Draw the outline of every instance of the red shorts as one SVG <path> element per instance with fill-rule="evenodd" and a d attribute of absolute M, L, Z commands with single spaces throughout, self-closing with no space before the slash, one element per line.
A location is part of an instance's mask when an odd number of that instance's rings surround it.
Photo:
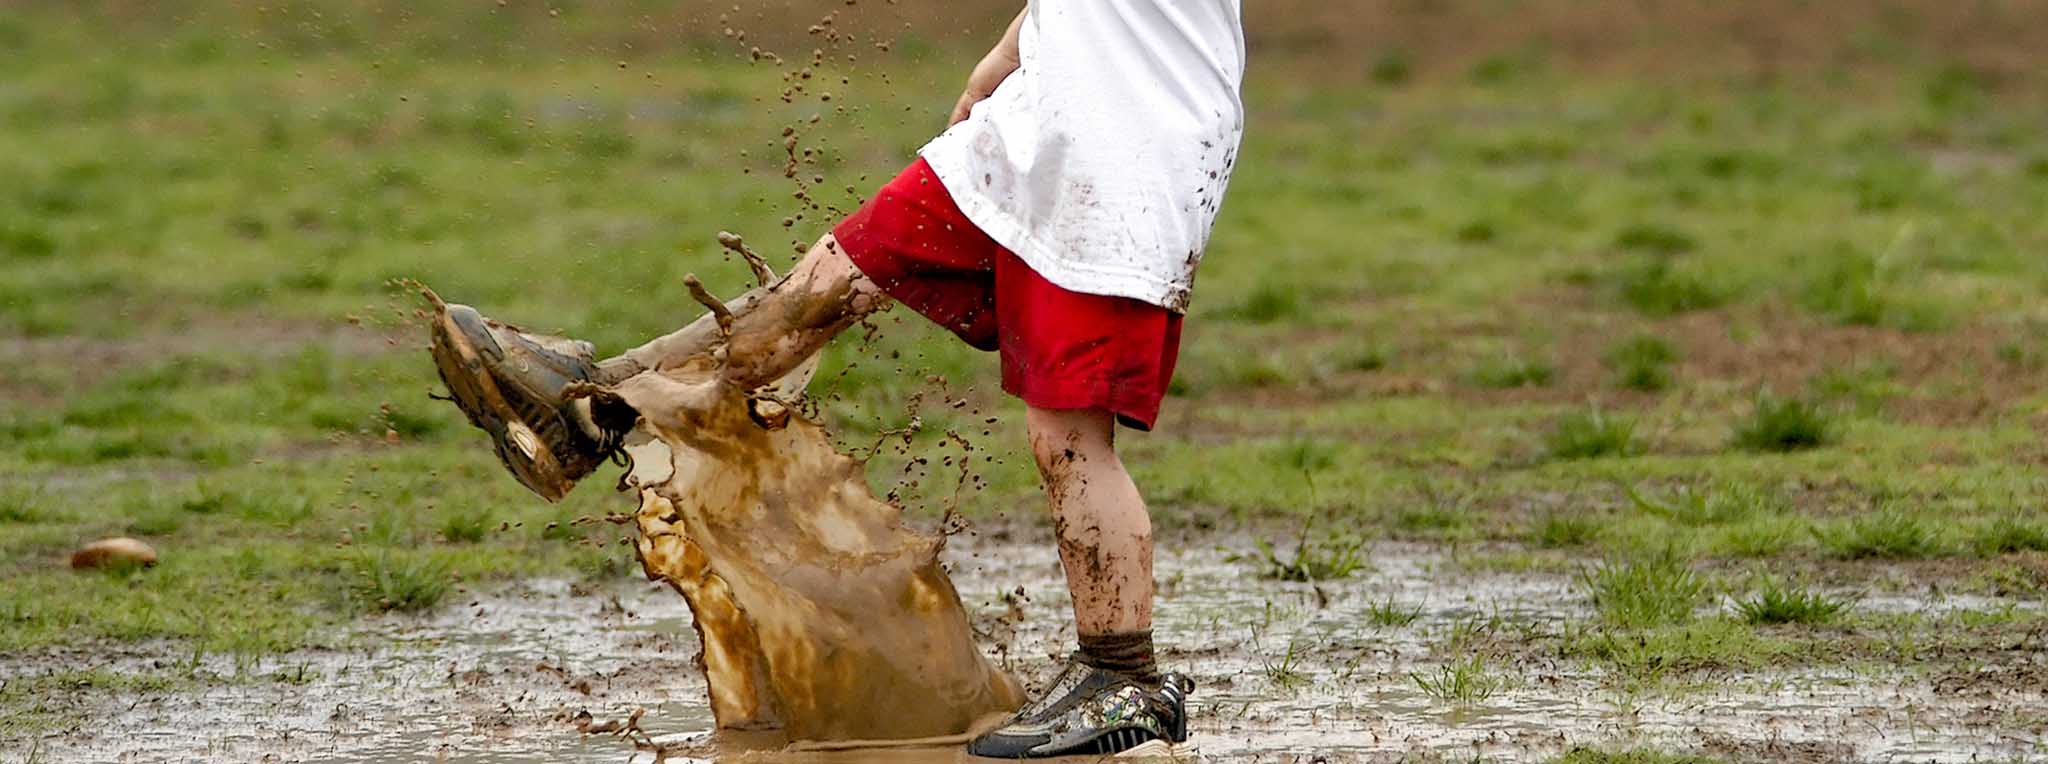
<path fill-rule="evenodd" d="M 987 236 L 964 216 L 930 167 L 921 157 L 833 230 L 834 238 L 855 264 L 893 298 L 956 334 L 976 349 L 1000 351 L 1003 388 L 1033 407 L 1044 409 L 1102 409 L 1112 413 L 1127 426 L 1148 431 L 1154 423 L 1177 359 L 1182 315 L 1139 300 L 1074 292 L 1048 282 L 1012 253 Z"/>

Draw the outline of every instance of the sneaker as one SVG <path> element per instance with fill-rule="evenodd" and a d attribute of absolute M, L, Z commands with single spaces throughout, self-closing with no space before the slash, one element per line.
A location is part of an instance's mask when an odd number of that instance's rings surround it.
<path fill-rule="evenodd" d="M 499 460 L 522 485 L 550 502 L 562 499 L 578 481 L 618 453 L 621 442 L 634 421 L 631 411 L 580 412 L 562 393 L 571 384 L 594 381 L 597 373 L 593 346 L 586 342 L 535 334 L 486 318 L 469 306 L 445 303 L 429 289 L 425 294 L 436 310 L 431 325 L 431 352 L 452 400 L 474 425 L 491 436 Z"/>
<path fill-rule="evenodd" d="M 1184 675 L 1168 672 L 1158 688 L 1146 688 L 1119 674 L 1095 668 L 1072 658 L 1044 695 L 1018 712 L 1006 725 L 970 741 L 967 752 L 982 757 L 1015 759 L 1099 755 L 1171 755 L 1173 745 L 1187 740 L 1185 700 L 1194 683 Z"/>

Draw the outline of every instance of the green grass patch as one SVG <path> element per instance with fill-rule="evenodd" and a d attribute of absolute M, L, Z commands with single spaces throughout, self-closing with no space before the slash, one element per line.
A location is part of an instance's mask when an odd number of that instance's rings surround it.
<path fill-rule="evenodd" d="M 1579 514 L 1556 511 L 1550 511 L 1539 515 L 1528 534 L 1528 541 L 1538 547 L 1555 549 L 1581 547 L 1597 539 L 1606 525 L 1598 519 Z"/>
<path fill-rule="evenodd" d="M 1933 527 L 1910 514 L 1892 508 L 1814 527 L 1813 533 L 1828 555 L 1840 559 L 1917 559 L 1939 555 L 1943 551 Z"/>
<path fill-rule="evenodd" d="M 2048 551 L 2048 523 L 2038 517 L 2013 513 L 1999 516 L 1977 526 L 1971 533 L 1970 542 L 1980 555 L 1989 556 L 2022 552 Z"/>
<path fill-rule="evenodd" d="M 1750 596 L 1734 603 L 1735 614 L 1745 622 L 1755 625 L 1768 624 L 1772 625 L 1783 624 L 1819 625 L 1833 622 L 1846 613 L 1851 604 L 1848 600 L 1829 596 L 1798 585 L 1785 583 L 1775 578 L 1767 578 L 1759 590 Z"/>
<path fill-rule="evenodd" d="M 1705 602 L 1709 594 L 1709 585 L 1678 554 L 1668 552 L 1617 562 L 1608 562 L 1581 570 L 1577 580 L 1605 624 L 1632 628 L 1684 622 L 1692 619 L 1694 611 Z"/>
<path fill-rule="evenodd" d="M 1620 270 L 1614 279 L 1616 289 L 1624 302 L 1646 315 L 1663 317 L 1712 308 L 1725 304 L 1730 296 L 1701 275 L 1675 265 L 1670 257 L 1652 257 Z"/>
<path fill-rule="evenodd" d="M 1305 657 L 1297 641 L 1290 640 L 1286 648 L 1280 655 L 1262 658 L 1261 663 L 1262 672 L 1273 687 L 1290 692 L 1297 690 L 1307 685 L 1313 678 L 1302 668 L 1306 662 Z"/>
<path fill-rule="evenodd" d="M 1548 386 L 1555 377 L 1555 367 L 1549 361 L 1537 358 L 1497 357 L 1482 361 L 1471 368 L 1467 376 L 1470 381 L 1482 387 L 1501 389 Z"/>
<path fill-rule="evenodd" d="M 1699 671 L 1749 668 L 1764 665 L 1773 659 L 1793 652 L 1796 645 L 1785 640 L 1760 636 L 1750 625 L 1721 617 L 1640 629 L 1589 629 L 1567 634 L 1563 647 L 1565 655 L 1592 659 L 1605 665 L 1622 683 L 1631 685 L 1654 684 L 1673 676 Z"/>
<path fill-rule="evenodd" d="M 1488 699 L 1506 686 L 1506 680 L 1491 673 L 1481 658 L 1475 657 L 1443 665 L 1432 672 L 1410 672 L 1410 679 L 1423 693 L 1440 702 L 1455 705 L 1470 705 Z"/>
<path fill-rule="evenodd" d="M 1616 344 L 1607 352 L 1606 359 L 1615 376 L 1616 384 L 1623 388 L 1645 392 L 1657 392 L 1669 388 L 1675 379 L 1670 367 L 1678 358 L 1676 350 L 1664 339 L 1654 335 L 1642 334 Z"/>
<path fill-rule="evenodd" d="M 1733 441 L 1736 446 L 1749 451 L 1783 453 L 1821 447 L 1834 442 L 1836 430 L 1835 418 L 1816 403 L 1802 399 L 1777 397 L 1766 393 L 1756 397 L 1749 417 L 1737 427 Z"/>
<path fill-rule="evenodd" d="M 1845 245 L 1807 260 L 1808 274 L 1800 295 L 1802 303 L 1812 311 L 1842 324 L 1888 327 L 1913 331 L 1931 331 L 1945 328 L 1950 322 L 1948 306 L 1926 290 L 1922 274 L 1906 273 L 1904 267 L 1893 263 L 1899 258 L 1868 255 Z"/>
<path fill-rule="evenodd" d="M 1691 252 L 1699 245 L 1693 236 L 1672 226 L 1652 223 L 1639 223 L 1622 228 L 1615 236 L 1614 245 L 1617 249 L 1650 253 L 1667 256 Z"/>
<path fill-rule="evenodd" d="M 1379 627 L 1405 627 L 1419 620 L 1423 612 L 1423 606 L 1418 604 L 1411 607 L 1398 604 L 1390 594 L 1386 598 L 1369 603 L 1366 613 L 1368 622 Z"/>
<path fill-rule="evenodd" d="M 1300 582 L 1330 581 L 1346 578 L 1370 567 L 1362 539 L 1344 537 L 1312 538 L 1306 528 L 1295 544 L 1291 555 L 1283 555 L 1264 537 L 1254 539 L 1257 552 L 1246 555 L 1232 555 L 1230 561 L 1250 564 L 1261 578 Z"/>
<path fill-rule="evenodd" d="M 391 550 L 378 550 L 358 555 L 354 561 L 356 577 L 354 593 L 361 606 L 374 611 L 420 612 L 434 609 L 454 586 L 449 563 L 433 554 Z"/>
<path fill-rule="evenodd" d="M 1726 482 L 1707 489 L 1697 489 L 1683 485 L 1666 497 L 1654 495 L 1631 486 L 1627 492 L 1632 505 L 1640 512 L 1678 525 L 1693 526 L 1724 525 L 1744 521 L 1776 508 L 1775 502 L 1761 491 L 1741 483 Z"/>
<path fill-rule="evenodd" d="M 1261 282 L 1242 300 L 1227 311 L 1227 316 L 1254 324 L 1268 324 L 1298 317 L 1303 314 L 1303 300 L 1298 288 L 1273 282 Z"/>
<path fill-rule="evenodd" d="M 1634 422 L 1630 419 L 1605 413 L 1596 406 L 1589 411 L 1567 414 L 1559 420 L 1547 438 L 1548 451 L 1552 458 L 1567 460 L 1633 456 L 1642 450 L 1636 439 Z"/>
<path fill-rule="evenodd" d="M 453 511 L 446 515 L 441 524 L 440 533 L 443 540 L 452 543 L 475 543 L 483 541 L 494 522 L 491 515 L 485 511 Z"/>

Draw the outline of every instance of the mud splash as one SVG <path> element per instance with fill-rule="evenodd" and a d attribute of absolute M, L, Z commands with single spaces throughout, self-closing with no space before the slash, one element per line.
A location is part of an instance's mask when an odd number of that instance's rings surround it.
<path fill-rule="evenodd" d="M 710 704 L 720 729 L 775 730 L 791 741 L 952 738 L 998 719 L 1023 701 L 1018 684 L 979 653 L 958 594 L 938 559 L 945 540 L 906 529 L 898 508 L 876 499 L 868 489 L 861 463 L 833 449 L 823 428 L 767 397 L 748 398 L 708 356 L 701 362 L 635 375 L 607 391 L 640 413 L 642 441 L 629 447 L 636 467 L 620 484 L 639 496 L 637 549 L 648 577 L 670 584 L 688 602 L 701 643 Z"/>

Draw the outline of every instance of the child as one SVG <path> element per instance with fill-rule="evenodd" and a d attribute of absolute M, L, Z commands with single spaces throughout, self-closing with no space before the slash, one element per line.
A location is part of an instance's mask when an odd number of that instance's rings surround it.
<path fill-rule="evenodd" d="M 1191 283 L 1234 163 L 1242 124 L 1239 92 L 1244 56 L 1239 0 L 1033 0 L 973 71 L 946 130 L 902 173 L 816 244 L 784 279 L 731 302 L 727 375 L 744 389 L 767 384 L 801 364 L 837 333 L 892 300 L 904 303 L 979 349 L 1000 351 L 1003 388 L 1024 401 L 1030 445 L 1042 476 L 1074 608 L 1079 648 L 1048 690 L 1006 725 L 969 743 L 977 756 L 1025 758 L 1151 750 L 1186 740 L 1185 676 L 1161 673 L 1154 660 L 1151 628 L 1153 543 L 1147 507 L 1112 444 L 1116 424 L 1149 431 L 1173 371 Z M 642 371 L 677 365 L 702 352 L 703 323 L 599 362 L 588 344 L 526 335 L 453 305 L 437 328 L 437 350 L 455 334 L 481 358 L 480 365 L 441 362 L 442 377 L 471 420 L 493 436 L 501 460 L 530 490 L 555 500 L 612 454 L 632 422 L 560 395 L 571 382 L 615 383 Z"/>

